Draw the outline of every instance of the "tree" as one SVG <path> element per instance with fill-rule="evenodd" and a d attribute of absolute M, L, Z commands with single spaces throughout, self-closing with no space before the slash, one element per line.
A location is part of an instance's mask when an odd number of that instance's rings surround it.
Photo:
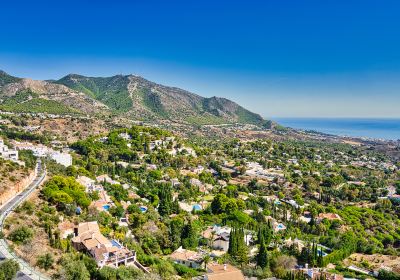
<path fill-rule="evenodd" d="M 54 260 L 53 256 L 49 253 L 46 253 L 46 254 L 39 256 L 37 260 L 37 265 L 41 268 L 45 270 L 47 270 L 51 268 L 53 264 Z"/>
<path fill-rule="evenodd" d="M 15 261 L 10 259 L 8 260 L 6 260 L 0 263 L 0 279 L 3 280 L 10 280 L 14 279 L 16 275 L 20 268 L 19 264 Z"/>
<path fill-rule="evenodd" d="M 182 244 L 184 248 L 189 249 L 193 249 L 197 248 L 198 244 L 198 241 L 197 232 L 192 223 L 190 221 L 184 228 L 182 235 Z"/>
<path fill-rule="evenodd" d="M 244 240 L 244 232 L 243 228 L 236 228 L 234 227 L 231 232 L 229 240 L 229 245 L 228 252 L 238 263 L 243 264 L 247 263 L 248 261 L 248 256 L 247 247 Z"/>
<path fill-rule="evenodd" d="M 259 251 L 256 258 L 257 258 L 257 265 L 263 269 L 267 267 L 268 265 L 268 254 L 267 247 L 265 244 L 265 242 L 262 242 L 260 246 Z"/>
<path fill-rule="evenodd" d="M 77 260 L 67 260 L 63 262 L 62 274 L 66 280 L 89 280 L 90 278 L 90 274 L 85 265 L 84 262 Z"/>
<path fill-rule="evenodd" d="M 159 202 L 158 211 L 162 217 L 163 216 L 170 215 L 172 212 L 173 205 L 172 190 L 170 185 L 166 185 L 164 184 L 159 190 L 159 195 L 158 193 L 159 198 Z"/>
<path fill-rule="evenodd" d="M 286 273 L 286 271 L 294 269 L 294 268 L 297 263 L 296 257 L 284 255 L 281 255 L 271 260 L 271 268 L 275 273 L 277 275 L 282 278 Z"/>
<path fill-rule="evenodd" d="M 259 228 L 257 236 L 258 238 L 258 244 L 260 245 L 263 243 L 268 246 L 271 242 L 273 236 L 273 232 L 272 227 L 270 221 L 266 224 L 268 225 L 261 225 Z"/>
<path fill-rule="evenodd" d="M 207 266 L 211 259 L 210 255 L 206 254 L 208 255 L 206 255 L 203 257 L 203 261 L 205 266 L 205 270 L 207 271 Z"/>
<path fill-rule="evenodd" d="M 211 204 L 212 213 L 215 214 L 220 214 L 224 212 L 227 204 L 229 201 L 228 197 L 224 194 L 217 194 L 214 198 Z"/>
<path fill-rule="evenodd" d="M 389 271 L 382 269 L 380 271 L 379 269 L 378 279 L 381 280 L 400 280 L 400 274 L 396 274 L 395 272 Z"/>

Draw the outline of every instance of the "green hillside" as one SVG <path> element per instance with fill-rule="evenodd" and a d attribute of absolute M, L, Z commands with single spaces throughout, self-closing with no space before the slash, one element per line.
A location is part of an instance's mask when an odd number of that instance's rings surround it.
<path fill-rule="evenodd" d="M 61 114 L 79 114 L 79 111 L 54 100 L 50 100 L 39 97 L 39 95 L 29 90 L 25 90 L 19 92 L 14 96 L 6 98 L 0 105 L 0 110 L 9 112 L 26 113 L 38 113 Z"/>

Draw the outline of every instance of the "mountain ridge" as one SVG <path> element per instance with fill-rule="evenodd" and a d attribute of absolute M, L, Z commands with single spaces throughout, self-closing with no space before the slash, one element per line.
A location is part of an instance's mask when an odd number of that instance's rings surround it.
<path fill-rule="evenodd" d="M 15 96 L 19 91 L 29 89 L 34 92 L 39 91 L 40 97 L 48 99 L 53 99 L 86 113 L 102 112 L 121 116 L 136 120 L 168 120 L 192 124 L 213 124 L 236 123 L 251 124 L 270 129 L 271 122 L 264 119 L 259 115 L 248 110 L 233 101 L 223 97 L 205 97 L 177 87 L 167 86 L 153 82 L 137 75 L 116 75 L 108 77 L 92 77 L 71 73 L 57 80 L 36 81 L 29 79 L 13 77 L 0 69 L 0 98 L 5 96 L 10 97 Z M 68 96 L 73 98 L 67 102 Z M 81 105 L 75 104 L 83 101 Z M 64 94 L 64 98 L 59 97 Z"/>

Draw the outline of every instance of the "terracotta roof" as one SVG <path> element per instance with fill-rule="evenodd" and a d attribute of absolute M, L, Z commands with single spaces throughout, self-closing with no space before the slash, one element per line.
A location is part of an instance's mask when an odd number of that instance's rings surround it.
<path fill-rule="evenodd" d="M 175 260 L 183 260 L 188 261 L 186 260 L 196 261 L 200 261 L 201 259 L 201 258 L 200 254 L 194 251 L 188 250 L 181 247 L 180 247 L 170 255 L 171 258 Z"/>
<path fill-rule="evenodd" d="M 96 232 L 100 232 L 99 226 L 98 225 L 96 221 L 92 221 L 94 222 L 90 222 L 80 223 L 77 228 L 78 228 L 78 235 L 80 235 L 86 232 L 91 231 Z"/>
<path fill-rule="evenodd" d="M 245 279 L 241 271 L 233 266 L 228 264 L 226 264 L 226 269 L 224 269 L 224 265 L 222 264 L 217 264 L 213 263 L 208 265 L 207 268 L 209 272 L 208 274 L 207 272 L 207 279 L 210 280 L 243 280 Z"/>
<path fill-rule="evenodd" d="M 341 220 L 340 216 L 338 214 L 332 213 L 320 213 L 318 217 L 320 219 L 336 220 Z"/>

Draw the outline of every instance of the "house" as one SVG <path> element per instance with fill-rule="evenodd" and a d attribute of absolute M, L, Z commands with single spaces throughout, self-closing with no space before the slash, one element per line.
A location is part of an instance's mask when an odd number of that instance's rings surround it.
<path fill-rule="evenodd" d="M 10 160 L 16 162 L 18 162 L 18 151 L 16 150 L 8 149 L 10 148 L 6 145 L 4 143 L 3 139 L 0 139 L 0 157 L 4 158 L 2 159 Z"/>
<path fill-rule="evenodd" d="M 240 270 L 229 264 L 222 264 L 212 263 L 207 266 L 207 273 L 204 278 L 206 280 L 243 280 L 245 279 L 243 274 Z"/>
<path fill-rule="evenodd" d="M 106 174 L 102 174 L 104 175 L 97 176 L 96 179 L 97 182 L 101 183 L 105 182 L 113 185 L 120 185 L 120 182 L 114 180 Z"/>
<path fill-rule="evenodd" d="M 191 178 L 190 180 L 190 184 L 194 186 L 199 187 L 203 186 L 203 184 L 200 180 L 195 178 Z"/>
<path fill-rule="evenodd" d="M 288 248 L 293 248 L 297 250 L 299 252 L 301 252 L 304 247 L 306 246 L 304 242 L 303 241 L 296 238 L 292 240 L 291 236 L 290 238 L 284 241 L 284 246 Z"/>
<path fill-rule="evenodd" d="M 307 279 L 314 280 L 320 279 L 333 280 L 342 280 L 344 279 L 343 275 L 330 273 L 325 271 L 321 271 L 320 269 L 316 268 L 306 268 L 304 269 L 300 269 L 299 271 L 303 272 L 305 275 Z"/>
<path fill-rule="evenodd" d="M 318 216 L 317 221 L 320 222 L 325 219 L 332 221 L 335 220 L 339 220 L 340 222 L 341 218 L 338 214 L 332 213 L 320 213 Z"/>
<path fill-rule="evenodd" d="M 120 133 L 118 136 L 123 139 L 127 141 L 131 140 L 133 138 L 127 133 Z"/>
<path fill-rule="evenodd" d="M 201 268 L 203 263 L 203 258 L 204 254 L 198 253 L 194 251 L 188 250 L 181 247 L 178 248 L 178 249 L 173 252 L 170 256 L 170 257 L 175 263 L 179 264 L 184 265 L 191 268 Z"/>
<path fill-rule="evenodd" d="M 213 240 L 213 244 L 212 245 L 213 249 L 216 249 L 221 250 L 225 252 L 227 252 L 229 248 L 229 243 L 230 233 L 221 233 Z"/>
<path fill-rule="evenodd" d="M 136 259 L 136 252 L 128 249 L 121 244 L 116 240 L 110 240 L 101 234 L 99 227 L 96 221 L 81 223 L 74 228 L 74 236 L 71 241 L 73 246 L 76 250 L 85 252 L 94 259 L 99 267 L 108 266 L 117 267 L 121 264 L 126 266 L 131 265 L 148 272 Z"/>
<path fill-rule="evenodd" d="M 86 192 L 91 192 L 95 190 L 95 180 L 92 179 L 88 177 L 84 176 L 77 176 L 79 177 L 75 180 L 86 188 Z"/>

